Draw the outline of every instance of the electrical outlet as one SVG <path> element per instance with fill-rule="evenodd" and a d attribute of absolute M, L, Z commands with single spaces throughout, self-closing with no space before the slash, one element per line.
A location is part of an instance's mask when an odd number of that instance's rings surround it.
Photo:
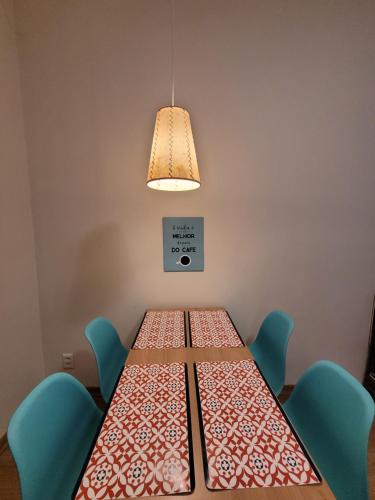
<path fill-rule="evenodd" d="M 74 367 L 74 362 L 73 353 L 63 353 L 62 356 L 62 360 L 63 368 L 66 369 L 73 369 Z"/>

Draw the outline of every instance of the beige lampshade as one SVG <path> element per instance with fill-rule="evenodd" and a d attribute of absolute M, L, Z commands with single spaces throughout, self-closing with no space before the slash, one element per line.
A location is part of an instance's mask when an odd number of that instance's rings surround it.
<path fill-rule="evenodd" d="M 189 113 L 184 108 L 174 106 L 161 108 L 157 113 L 152 146 L 147 182 L 147 184 L 151 189 L 170 191 L 183 191 L 196 189 L 200 187 L 200 179 Z"/>

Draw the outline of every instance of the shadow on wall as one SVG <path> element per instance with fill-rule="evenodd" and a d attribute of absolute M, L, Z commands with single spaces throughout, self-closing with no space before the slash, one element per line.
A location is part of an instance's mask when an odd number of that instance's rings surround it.
<path fill-rule="evenodd" d="M 114 306 L 121 298 L 124 287 L 125 281 L 129 274 L 125 269 L 126 258 L 125 253 L 126 249 L 125 244 L 126 240 L 123 228 L 118 225 L 113 224 L 100 226 L 85 237 L 80 246 L 75 275 L 73 279 L 72 289 L 68 303 L 68 314 L 71 319 L 87 321 L 88 318 L 92 318 L 99 315 L 103 315 L 106 308 Z"/>
<path fill-rule="evenodd" d="M 96 361 L 95 356 L 91 348 L 87 342 L 87 349 L 79 349 L 74 352 L 74 362 L 75 368 L 72 374 L 76 377 L 81 381 L 90 381 L 89 386 L 95 387 L 99 386 L 99 382 Z M 71 373 L 69 370 L 67 373 Z"/>

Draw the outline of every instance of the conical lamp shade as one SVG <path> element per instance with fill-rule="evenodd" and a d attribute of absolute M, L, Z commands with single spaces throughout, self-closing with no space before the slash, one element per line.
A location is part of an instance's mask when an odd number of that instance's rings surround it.
<path fill-rule="evenodd" d="M 183 191 L 197 189 L 200 185 L 200 179 L 189 113 L 183 108 L 174 106 L 161 108 L 157 113 L 152 146 L 147 182 L 148 186 L 153 189 L 169 191 Z"/>

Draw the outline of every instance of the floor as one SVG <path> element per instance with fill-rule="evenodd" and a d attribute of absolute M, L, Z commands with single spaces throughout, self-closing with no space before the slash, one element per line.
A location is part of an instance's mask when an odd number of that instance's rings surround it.
<path fill-rule="evenodd" d="M 20 498 L 18 477 L 16 467 L 8 447 L 0 455 L 0 500 L 19 500 Z M 369 465 L 370 494 L 372 499 L 375 499 L 375 424 L 374 424 L 370 437 L 368 461 Z M 94 398 L 101 407 L 101 401 L 93 394 Z"/>

